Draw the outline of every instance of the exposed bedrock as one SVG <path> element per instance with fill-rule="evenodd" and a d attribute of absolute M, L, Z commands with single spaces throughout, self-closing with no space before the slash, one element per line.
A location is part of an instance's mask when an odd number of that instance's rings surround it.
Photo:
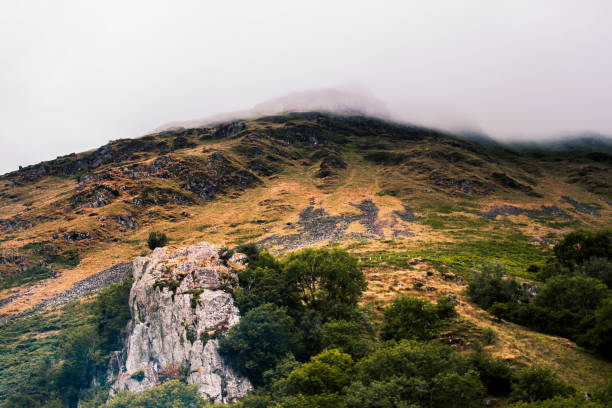
<path fill-rule="evenodd" d="M 223 360 L 218 351 L 218 337 L 239 321 L 239 312 L 229 291 L 236 279 L 235 271 L 243 266 L 246 258 L 242 255 L 235 255 L 226 263 L 219 258 L 218 247 L 207 243 L 200 243 L 189 247 L 179 249 L 159 248 L 147 257 L 138 257 L 133 264 L 134 281 L 130 295 L 131 321 L 128 325 L 128 333 L 123 351 L 111 359 L 111 375 L 116 376 L 112 390 L 124 389 L 140 391 L 172 378 L 184 378 L 189 384 L 196 384 L 202 395 L 218 402 L 228 402 L 243 397 L 253 387 L 248 379 L 234 372 Z"/>

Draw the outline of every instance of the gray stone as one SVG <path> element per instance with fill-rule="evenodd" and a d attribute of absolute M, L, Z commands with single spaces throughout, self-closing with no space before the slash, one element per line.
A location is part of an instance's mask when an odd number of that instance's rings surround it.
<path fill-rule="evenodd" d="M 138 392 L 158 384 L 172 372 L 184 377 L 189 384 L 195 384 L 204 396 L 218 402 L 229 402 L 243 397 L 253 388 L 248 379 L 234 372 L 223 360 L 218 351 L 218 337 L 224 335 L 227 330 L 239 321 L 239 312 L 228 289 L 236 282 L 235 270 L 243 267 L 246 258 L 240 254 L 233 257 L 225 264 L 218 256 L 219 247 L 206 243 L 202 243 L 180 249 L 166 247 L 155 249 L 149 256 L 137 258 L 133 264 L 134 281 L 130 295 L 130 305 L 132 316 L 123 352 L 116 355 L 111 362 L 110 373 L 115 377 L 111 392 L 122 389 Z M 146 374 L 142 380 L 131 376 L 141 370 Z"/>

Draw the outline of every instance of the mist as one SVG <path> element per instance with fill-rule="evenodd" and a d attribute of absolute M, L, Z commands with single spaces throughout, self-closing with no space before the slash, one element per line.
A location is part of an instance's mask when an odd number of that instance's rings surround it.
<path fill-rule="evenodd" d="M 511 2 L 467 1 L 410 2 L 404 1 L 309 1 L 210 2 L 192 1 L 114 1 L 96 2 L 31 0 L 26 2 L 1 2 L 0 12 L 0 174 L 56 156 L 90 149 L 119 138 L 140 136 L 168 124 L 239 113 L 285 109 L 293 104 L 297 110 L 313 105 L 293 102 L 311 94 L 320 106 L 360 107 L 373 114 L 412 123 L 449 129 L 473 129 L 504 140 L 538 140 L 560 134 L 587 131 L 612 135 L 612 26 L 609 22 L 612 6 L 610 1 L 515 1 Z M 339 94 L 359 95 L 352 104 Z"/>

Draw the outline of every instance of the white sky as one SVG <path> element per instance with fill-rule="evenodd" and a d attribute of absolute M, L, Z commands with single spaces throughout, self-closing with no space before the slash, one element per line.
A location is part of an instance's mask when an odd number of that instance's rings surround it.
<path fill-rule="evenodd" d="M 391 112 L 408 121 L 445 127 L 470 126 L 500 137 L 539 137 L 556 133 L 589 130 L 612 134 L 612 0 L 448 1 L 288 1 L 122 1 L 0 0 L 0 173 L 60 155 L 96 147 L 113 139 L 139 136 L 167 122 L 199 118 L 223 112 L 249 108 L 258 103 L 294 91 L 332 87 L 355 87 L 366 89 L 387 104 Z"/>

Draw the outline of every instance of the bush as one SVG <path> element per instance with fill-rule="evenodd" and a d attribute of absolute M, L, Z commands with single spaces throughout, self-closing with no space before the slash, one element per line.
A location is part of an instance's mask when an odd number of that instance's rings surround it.
<path fill-rule="evenodd" d="M 454 352 L 449 348 L 438 343 L 421 343 L 413 341 L 403 341 L 399 343 L 390 342 L 363 359 L 356 364 L 356 381 L 347 390 L 347 406 L 352 408 L 399 407 L 417 406 L 438 407 L 479 407 L 485 394 L 485 389 L 476 372 L 471 369 L 471 365 L 467 357 Z"/>
<path fill-rule="evenodd" d="M 278 308 L 271 304 L 265 304 L 250 311 L 234 326 L 230 329 L 226 337 L 220 340 L 219 351 L 224 356 L 234 369 L 246 375 L 255 385 L 263 384 L 263 373 L 268 370 L 274 369 L 278 362 L 291 352 L 293 344 L 293 326 L 291 320 L 284 310 Z"/>
<path fill-rule="evenodd" d="M 604 284 L 595 279 L 582 276 L 554 276 L 547 281 L 534 300 L 535 305 L 558 311 L 561 310 L 567 310 L 576 315 L 581 319 L 589 316 L 597 308 L 601 305 L 603 301 L 608 295 L 608 289 Z"/>
<path fill-rule="evenodd" d="M 173 380 L 166 382 L 159 386 L 147 389 L 139 393 L 125 391 L 123 390 L 117 392 L 116 396 L 106 403 L 100 408 L 140 408 L 144 407 L 151 408 L 193 408 L 205 405 L 195 385 L 187 385 L 179 381 Z"/>
<path fill-rule="evenodd" d="M 559 396 L 564 397 L 570 396 L 576 391 L 570 386 L 557 379 L 552 371 L 536 367 L 523 369 L 517 372 L 513 378 L 512 389 L 510 396 L 510 401 L 521 401 L 528 402 L 541 401 Z"/>
<path fill-rule="evenodd" d="M 481 338 L 484 344 L 486 345 L 490 345 L 495 343 L 497 339 L 497 334 L 494 329 L 488 327 L 484 329 L 483 329 L 481 334 Z"/>
<path fill-rule="evenodd" d="M 554 252 L 558 260 L 565 265 L 570 266 L 578 265 L 593 257 L 600 257 L 612 259 L 612 230 L 603 230 L 595 233 L 583 232 L 573 232 L 569 234 L 560 242 L 554 246 Z"/>
<path fill-rule="evenodd" d="M 143 370 L 138 370 L 131 375 L 130 378 L 134 379 L 140 382 L 141 381 L 145 378 L 145 374 Z"/>
<path fill-rule="evenodd" d="M 345 353 L 349 354 L 355 359 L 359 359 L 365 356 L 374 350 L 376 345 L 373 329 L 367 322 L 347 321 L 342 320 L 340 321 L 331 321 L 323 325 L 321 332 L 321 347 L 330 349 L 336 348 Z"/>
<path fill-rule="evenodd" d="M 508 396 L 511 390 L 512 370 L 504 361 L 496 360 L 479 353 L 474 353 L 469 357 L 471 363 L 478 372 L 480 379 L 486 388 L 489 394 L 495 396 Z"/>
<path fill-rule="evenodd" d="M 591 328 L 585 333 L 578 337 L 578 344 L 592 350 L 595 350 L 608 359 L 612 359 L 612 299 L 607 299 L 603 305 L 595 311 L 593 317 L 589 322 Z"/>
<path fill-rule="evenodd" d="M 522 293 L 520 285 L 516 280 L 509 278 L 504 280 L 504 271 L 499 264 L 494 266 L 485 266 L 480 273 L 476 274 L 475 278 L 469 283 L 467 293 L 474 302 L 484 309 L 488 310 L 495 303 L 518 303 Z"/>
<path fill-rule="evenodd" d="M 585 261 L 576 268 L 576 273 L 582 275 L 600 280 L 610 289 L 612 289 L 612 262 L 610 259 L 601 257 L 591 257 Z"/>
<path fill-rule="evenodd" d="M 303 394 L 307 395 L 340 393 L 342 389 L 350 384 L 352 380 L 353 361 L 350 355 L 343 353 L 336 349 L 329 349 L 311 358 L 309 362 L 302 365 L 291 372 L 287 379 L 286 388 L 288 394 Z"/>
<path fill-rule="evenodd" d="M 394 300 L 391 305 L 386 308 L 384 312 L 384 321 L 381 330 L 381 337 L 385 340 L 399 340 L 404 339 L 425 340 L 429 340 L 438 336 L 440 330 L 447 317 L 454 314 L 454 306 L 451 313 L 449 303 L 445 301 L 435 305 L 426 300 L 420 298 L 402 295 Z"/>
<path fill-rule="evenodd" d="M 147 242 L 149 249 L 154 250 L 155 248 L 162 247 L 166 246 L 168 242 L 168 239 L 165 233 L 157 232 L 158 231 L 154 231 L 149 234 L 149 236 Z"/>

